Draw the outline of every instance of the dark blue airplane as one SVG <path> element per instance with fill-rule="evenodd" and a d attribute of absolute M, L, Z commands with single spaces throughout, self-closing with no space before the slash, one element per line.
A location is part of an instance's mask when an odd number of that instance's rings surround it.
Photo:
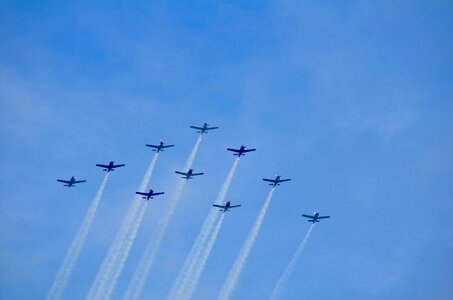
<path fill-rule="evenodd" d="M 218 211 L 223 211 L 225 214 L 225 212 L 230 210 L 232 208 L 239 207 L 242 205 L 231 205 L 231 203 L 232 202 L 228 201 L 224 204 L 226 205 L 219 205 L 213 204 L 213 207 L 216 207 L 221 209 Z"/>
<path fill-rule="evenodd" d="M 174 145 L 164 145 L 164 144 L 161 140 L 159 144 L 160 145 L 154 145 L 146 144 L 147 147 L 155 148 L 151 151 L 159 152 L 164 150 L 163 149 L 171 147 L 174 147 Z"/>
<path fill-rule="evenodd" d="M 204 123 L 202 127 L 195 126 L 191 126 L 189 127 L 197 130 L 198 130 L 197 133 L 201 133 L 202 134 L 210 130 L 218 129 L 220 127 L 209 127 L 209 124 L 205 123 Z"/>
<path fill-rule="evenodd" d="M 263 181 L 272 182 L 268 185 L 274 186 L 272 187 L 275 187 L 281 183 L 282 182 L 290 181 L 292 179 L 281 179 L 281 176 L 278 175 L 277 174 L 275 179 L 269 179 L 263 178 Z"/>
<path fill-rule="evenodd" d="M 69 180 L 65 180 L 57 179 L 58 182 L 66 183 L 63 185 L 69 187 L 74 187 L 75 185 L 76 184 L 86 182 L 86 180 L 79 180 L 77 181 L 74 177 L 73 175 Z"/>
<path fill-rule="evenodd" d="M 115 168 L 126 166 L 124 165 L 126 164 L 114 165 L 114 161 L 109 161 L 111 162 L 107 165 L 101 164 L 96 164 L 97 167 L 101 167 L 104 168 L 103 171 L 108 171 L 106 172 L 114 171 Z"/>
<path fill-rule="evenodd" d="M 205 173 L 193 173 L 193 170 L 191 169 L 189 169 L 187 173 L 178 171 L 175 171 L 176 174 L 185 175 L 182 177 L 180 177 L 186 179 L 186 180 L 190 179 L 194 179 L 191 177 L 196 176 L 202 175 Z"/>
<path fill-rule="evenodd" d="M 245 155 L 245 153 L 254 151 L 257 149 L 244 149 L 246 148 L 245 146 L 241 146 L 240 149 L 237 149 L 227 148 L 228 152 L 229 151 L 235 152 L 234 156 L 235 155 L 239 157 L 243 155 Z"/>
<path fill-rule="evenodd" d="M 144 192 L 136 192 L 136 194 L 144 196 L 144 197 L 141 198 L 148 200 L 151 199 L 153 199 L 153 196 L 161 195 L 165 193 L 163 192 L 154 193 L 153 189 L 150 189 L 150 191 L 146 193 Z"/>
<path fill-rule="evenodd" d="M 319 212 L 314 212 L 314 214 L 312 215 L 308 215 L 302 214 L 302 216 L 307 218 L 310 219 L 306 221 L 314 223 L 317 222 L 321 222 L 318 220 L 323 219 L 330 218 L 330 216 L 321 216 L 320 217 Z"/>

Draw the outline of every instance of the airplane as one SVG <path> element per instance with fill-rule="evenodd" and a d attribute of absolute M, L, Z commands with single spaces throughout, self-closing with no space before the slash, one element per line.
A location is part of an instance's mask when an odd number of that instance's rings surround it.
<path fill-rule="evenodd" d="M 257 149 L 244 149 L 246 148 L 245 146 L 241 146 L 240 149 L 237 149 L 227 148 L 228 152 L 229 151 L 235 152 L 234 156 L 235 155 L 239 157 L 246 154 L 243 153 L 252 152 L 250 151 L 254 151 Z"/>
<path fill-rule="evenodd" d="M 75 187 L 75 184 L 86 182 L 86 180 L 79 180 L 77 181 L 74 177 L 73 175 L 70 179 L 71 180 L 65 180 L 57 179 L 58 183 L 59 182 L 65 183 L 64 186 L 71 187 Z"/>
<path fill-rule="evenodd" d="M 219 211 L 223 211 L 225 214 L 225 212 L 230 210 L 232 208 L 239 207 L 242 205 L 231 205 L 231 203 L 232 202 L 228 201 L 224 204 L 226 205 L 219 205 L 213 204 L 213 208 L 214 207 L 220 208 Z"/>
<path fill-rule="evenodd" d="M 154 151 L 158 153 L 158 152 L 163 151 L 163 149 L 171 147 L 174 147 L 174 145 L 164 145 L 164 144 L 161 140 L 159 144 L 160 145 L 154 145 L 146 144 L 147 147 L 155 148 L 151 151 Z"/>
<path fill-rule="evenodd" d="M 263 178 L 263 181 L 272 182 L 268 185 L 273 185 L 271 186 L 276 187 L 278 185 L 280 185 L 280 182 L 284 182 L 292 180 L 290 179 L 281 179 L 281 176 L 278 175 L 277 174 L 275 179 L 269 179 Z"/>
<path fill-rule="evenodd" d="M 101 164 L 96 164 L 97 167 L 101 167 L 104 168 L 103 171 L 108 171 L 106 172 L 114 171 L 114 169 L 118 167 L 122 167 L 126 165 L 125 164 L 115 165 L 114 166 L 114 161 L 109 161 L 111 162 L 107 165 Z"/>
<path fill-rule="evenodd" d="M 154 196 L 160 195 L 165 193 L 163 192 L 154 193 L 153 189 L 150 189 L 149 192 L 145 193 L 147 192 L 136 192 L 136 194 L 141 195 L 143 195 L 142 199 L 147 199 L 145 200 L 153 199 L 153 195 Z"/>
<path fill-rule="evenodd" d="M 302 216 L 307 218 L 310 219 L 306 221 L 314 223 L 316 222 L 320 222 L 319 220 L 321 219 L 330 218 L 330 216 L 321 216 L 320 217 L 319 212 L 314 212 L 313 217 L 312 215 L 308 215 L 302 214 Z"/>
<path fill-rule="evenodd" d="M 218 127 L 209 127 L 209 124 L 205 123 L 204 123 L 202 127 L 195 126 L 191 126 L 189 127 L 197 130 L 198 130 L 197 133 L 201 133 L 202 134 L 208 131 L 208 130 L 212 130 L 220 128 Z"/>
<path fill-rule="evenodd" d="M 187 173 L 178 171 L 175 171 L 176 174 L 184 175 L 184 176 L 180 178 L 185 178 L 186 180 L 190 179 L 194 179 L 191 177 L 196 176 L 202 175 L 205 173 L 193 173 L 193 170 L 191 169 L 189 169 Z"/>

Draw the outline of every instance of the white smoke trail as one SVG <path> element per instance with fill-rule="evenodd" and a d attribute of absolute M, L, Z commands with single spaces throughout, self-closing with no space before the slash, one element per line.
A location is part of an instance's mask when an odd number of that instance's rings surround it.
<path fill-rule="evenodd" d="M 130 232 L 133 222 L 136 217 L 137 216 L 142 199 L 138 197 L 135 197 L 132 202 L 125 217 L 124 218 L 119 230 L 117 233 L 113 242 L 109 249 L 109 251 L 103 262 L 93 283 L 88 294 L 87 299 L 100 299 L 104 293 L 106 286 L 111 279 L 112 273 L 114 269 L 118 259 L 119 255 L 124 247 L 124 242 Z"/>
<path fill-rule="evenodd" d="M 111 173 L 107 172 L 93 200 L 77 233 L 69 249 L 50 290 L 49 291 L 47 297 L 48 300 L 56 299 L 60 299 L 69 280 L 73 270 L 90 229 L 105 188 L 107 181 Z"/>
<path fill-rule="evenodd" d="M 203 134 L 200 134 L 198 137 L 196 142 L 188 159 L 186 163 L 186 170 L 190 168 L 191 168 L 192 165 L 194 160 L 203 137 Z"/>
<path fill-rule="evenodd" d="M 271 189 L 271 190 L 256 220 L 254 225 L 240 251 L 220 292 L 218 300 L 228 300 L 235 288 L 242 270 L 249 255 L 250 251 L 254 244 L 258 234 L 264 218 L 271 199 L 276 187 Z"/>
<path fill-rule="evenodd" d="M 160 221 L 159 221 L 151 239 L 147 245 L 140 261 L 135 271 L 123 298 L 129 300 L 134 299 L 139 300 L 145 285 L 155 261 L 155 259 L 160 248 L 168 226 L 171 220 L 184 188 L 187 181 L 185 180 L 180 180 L 176 186 L 175 193 L 169 202 L 164 212 Z M 186 163 L 186 170 L 191 168 L 202 139 L 202 135 L 200 133 Z"/>
<path fill-rule="evenodd" d="M 196 289 L 210 254 L 217 238 L 219 232 L 224 220 L 225 215 L 223 212 L 218 220 L 216 225 L 203 252 L 196 268 L 192 274 L 188 279 L 189 279 L 186 289 L 182 292 L 182 296 L 181 300 L 187 300 L 191 299 Z"/>
<path fill-rule="evenodd" d="M 186 288 L 188 282 L 194 271 L 195 267 L 199 264 L 199 260 L 208 238 L 215 224 L 218 214 L 214 211 L 210 211 L 207 216 L 198 235 L 196 240 L 179 273 L 166 300 L 171 300 L 173 299 L 178 300 L 183 297 L 182 293 Z M 236 158 L 222 187 L 215 201 L 216 204 L 223 204 L 225 197 L 230 186 L 240 158 Z"/>
<path fill-rule="evenodd" d="M 315 224 L 312 224 L 305 235 L 304 239 L 303 239 L 285 270 L 276 284 L 271 295 L 270 299 L 275 300 L 280 298 L 287 284 L 290 277 L 293 272 L 297 262 L 305 247 L 307 243 Z"/>
<path fill-rule="evenodd" d="M 114 272 L 112 277 L 107 286 L 105 293 L 102 298 L 105 299 L 110 299 L 111 296 L 115 288 L 117 283 L 125 264 L 131 248 L 136 237 L 139 228 L 143 219 L 144 214 L 148 205 L 148 201 L 145 201 L 139 213 L 128 237 L 125 244 L 124 249 L 120 254 L 119 260 L 116 267 L 114 268 Z"/>
<path fill-rule="evenodd" d="M 156 257 L 161 245 L 166 232 L 166 230 L 175 210 L 175 208 L 181 195 L 186 182 L 186 180 L 179 182 L 176 190 L 175 195 L 167 207 L 161 219 L 156 228 L 150 241 L 147 246 L 143 255 L 135 271 L 125 294 L 124 299 L 140 299 L 145 284 L 153 266 Z"/>
<path fill-rule="evenodd" d="M 87 295 L 87 299 L 102 299 L 106 286 L 111 279 L 114 271 L 114 269 L 118 262 L 119 254 L 123 251 L 126 239 L 130 233 L 138 213 L 143 202 L 140 196 L 135 196 L 123 220 L 119 230 L 114 239 L 105 258 Z M 148 184 L 157 162 L 159 156 L 159 152 L 156 152 L 153 157 L 152 161 L 146 172 L 138 189 L 139 191 L 143 191 L 147 188 Z"/>

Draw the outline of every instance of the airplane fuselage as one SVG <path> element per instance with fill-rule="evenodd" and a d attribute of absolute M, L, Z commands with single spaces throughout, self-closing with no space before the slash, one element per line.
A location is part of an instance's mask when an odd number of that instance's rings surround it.
<path fill-rule="evenodd" d="M 156 152 L 160 152 L 162 150 L 163 146 L 164 145 L 162 141 L 160 141 L 160 142 L 157 148 L 156 147 Z"/>
<path fill-rule="evenodd" d="M 149 192 L 142 192 L 138 191 L 135 193 L 142 196 L 142 199 L 147 199 L 145 200 L 153 199 L 155 195 L 156 196 L 164 194 L 164 192 L 160 192 L 154 193 L 154 192 L 151 188 Z"/>
<path fill-rule="evenodd" d="M 205 133 L 207 129 L 208 125 L 207 123 L 204 123 L 201 130 L 201 134 Z"/>
<path fill-rule="evenodd" d="M 154 192 L 151 188 L 150 190 L 147 196 L 146 195 L 146 200 L 153 199 L 152 195 L 153 197 L 154 193 Z"/>
<path fill-rule="evenodd" d="M 270 182 L 269 185 L 271 185 L 273 187 L 279 186 L 281 182 L 286 182 L 292 180 L 290 179 L 281 179 L 281 176 L 277 175 L 276 175 L 275 179 L 271 179 L 263 178 L 263 181 Z"/>
<path fill-rule="evenodd" d="M 70 179 L 68 184 L 64 186 L 70 187 L 74 187 L 75 186 L 74 181 L 75 183 L 75 178 L 72 176 Z"/>
<path fill-rule="evenodd" d="M 308 218 L 308 222 L 315 223 L 321 222 L 319 221 L 322 219 L 326 219 L 331 217 L 329 216 L 319 216 L 321 215 L 317 212 L 314 212 L 313 215 L 310 215 L 302 214 L 303 217 Z"/>
<path fill-rule="evenodd" d="M 314 221 L 317 222 L 319 222 L 318 217 L 319 219 L 319 213 L 315 213 L 314 217 Z"/>
<path fill-rule="evenodd" d="M 243 146 L 241 146 L 238 154 L 238 157 L 242 156 L 244 153 L 245 147 Z"/>
<path fill-rule="evenodd" d="M 158 153 L 162 151 L 167 148 L 174 147 L 174 145 L 165 145 L 163 141 L 160 141 L 158 145 L 146 144 L 147 148 L 148 147 L 154 148 L 151 150 L 157 153 Z"/>
<path fill-rule="evenodd" d="M 188 180 L 189 179 L 193 179 L 194 175 L 195 176 L 203 175 L 205 173 L 195 173 L 194 174 L 193 169 L 190 169 L 186 172 L 175 171 L 176 174 L 183 175 L 181 178 Z"/>
<path fill-rule="evenodd" d="M 243 150 L 245 150 L 245 146 L 241 146 L 236 155 L 239 157 L 243 156 L 245 151 Z"/>
<path fill-rule="evenodd" d="M 219 127 L 209 127 L 209 124 L 205 123 L 201 126 L 203 127 L 193 126 L 189 126 L 192 128 L 197 130 L 197 133 L 204 134 L 206 131 L 206 133 L 210 130 L 216 129 Z"/>
<path fill-rule="evenodd" d="M 224 206 L 223 211 L 224 213 L 230 210 L 231 202 L 229 201 L 228 200 L 225 204 L 225 208 Z M 222 211 L 221 209 L 220 211 Z"/>
<path fill-rule="evenodd" d="M 57 179 L 58 182 L 60 182 L 64 183 L 64 186 L 69 187 L 74 187 L 79 183 L 86 182 L 86 180 L 81 180 L 77 181 L 73 175 L 69 180 Z"/>
<path fill-rule="evenodd" d="M 109 172 L 113 170 L 113 168 L 114 162 L 112 161 L 111 160 L 107 168 L 103 170 Z"/>
<path fill-rule="evenodd" d="M 103 164 L 96 164 L 97 167 L 102 167 L 104 172 L 105 171 L 110 172 L 115 170 L 115 168 L 121 167 L 125 166 L 125 164 L 121 164 L 117 165 L 114 164 L 114 161 L 110 161 L 107 165 Z"/>
<path fill-rule="evenodd" d="M 313 223 L 317 222 L 321 222 L 319 220 L 319 213 L 317 212 L 314 213 L 314 218 L 312 220 L 308 220 Z"/>
<path fill-rule="evenodd" d="M 212 206 L 219 208 L 219 211 L 222 211 L 224 213 L 228 211 L 231 211 L 229 210 L 236 207 L 240 207 L 242 205 L 231 205 L 231 203 L 232 202 L 228 201 L 224 204 L 226 205 L 219 205 L 215 204 Z"/>
<path fill-rule="evenodd" d="M 276 187 L 277 185 L 281 185 L 279 184 L 281 176 L 276 176 L 275 181 L 273 185 L 273 187 Z"/>
<path fill-rule="evenodd" d="M 188 180 L 188 179 L 192 179 L 193 170 L 191 169 L 187 170 L 189 171 L 181 178 Z"/>

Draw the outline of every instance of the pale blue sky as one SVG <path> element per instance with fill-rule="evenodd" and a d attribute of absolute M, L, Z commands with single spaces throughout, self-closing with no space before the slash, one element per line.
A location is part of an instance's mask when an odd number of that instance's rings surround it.
<path fill-rule="evenodd" d="M 451 299 L 453 295 L 453 219 L 453 149 L 452 54 L 453 5 L 448 1 L 246 1 L 201 1 L 135 1 L 82 1 L 74 4 L 58 1 L 18 1 L 0 4 L 0 220 L 0 299 L 41 299 L 46 294 L 103 176 L 95 164 L 112 160 L 128 165 L 112 175 L 80 259 L 65 294 L 66 299 L 84 298 L 152 156 L 145 144 L 163 140 L 177 145 L 160 156 L 151 186 L 167 195 L 152 201 L 114 296 L 120 299 L 177 179 L 173 171 L 182 167 L 197 137 L 187 126 L 207 122 L 221 127 L 204 138 L 193 168 L 206 173 L 187 185 L 143 298 L 164 299 L 234 159 L 225 149 L 242 145 L 259 149 L 241 160 L 227 198 L 244 206 L 228 214 L 194 298 L 214 300 L 270 188 L 260 180 L 277 174 L 294 179 L 277 190 L 233 299 L 265 300 L 310 225 L 299 216 L 303 212 L 321 211 L 333 218 L 316 226 L 285 292 L 285 299 Z M 89 181 L 73 189 L 64 189 L 54 180 L 74 175 Z"/>

